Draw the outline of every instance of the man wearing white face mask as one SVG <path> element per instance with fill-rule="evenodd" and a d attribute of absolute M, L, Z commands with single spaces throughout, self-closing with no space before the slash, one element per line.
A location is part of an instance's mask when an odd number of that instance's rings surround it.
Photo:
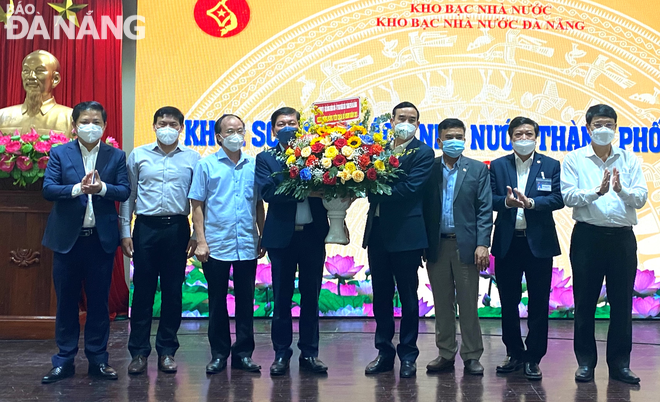
<path fill-rule="evenodd" d="M 264 210 L 255 181 L 255 159 L 241 151 L 245 135 L 245 126 L 240 117 L 226 113 L 215 122 L 216 141 L 222 146 L 217 152 L 202 159 L 195 168 L 192 185 L 188 196 L 192 203 L 194 228 L 197 234 L 198 244 L 195 255 L 202 264 L 204 273 L 208 283 L 209 305 L 209 319 L 208 336 L 211 349 L 211 360 L 206 367 L 207 374 L 215 374 L 224 370 L 231 352 L 231 367 L 253 373 L 262 368 L 251 359 L 255 346 L 253 328 L 254 296 L 257 259 L 265 255 L 260 246 L 260 236 L 263 231 Z M 231 341 L 227 303 L 228 283 L 232 267 L 235 301 L 236 341 L 232 346 Z"/>
<path fill-rule="evenodd" d="M 176 372 L 177 368 L 174 356 L 179 346 L 177 335 L 181 320 L 182 302 L 182 283 L 185 277 L 186 260 L 194 254 L 196 242 L 191 236 L 189 223 L 190 203 L 187 196 L 192 180 L 193 170 L 201 156 L 197 152 L 179 143 L 179 135 L 183 130 L 184 116 L 176 107 L 163 107 L 154 114 L 153 125 L 157 141 L 137 148 L 128 157 L 127 168 L 131 184 L 131 194 L 128 200 L 121 205 L 120 211 L 122 246 L 123 253 L 134 261 L 134 289 L 131 313 L 131 329 L 128 347 L 133 360 L 128 368 L 128 374 L 140 374 L 146 370 L 148 357 L 151 351 L 150 336 L 154 299 L 159 277 L 162 297 L 160 320 L 156 338 L 156 350 L 158 354 L 158 368 L 165 372 Z M 137 217 L 132 237 L 130 227 L 134 212 Z"/>
<path fill-rule="evenodd" d="M 576 222 L 572 235 L 570 255 L 573 272 L 573 286 L 575 302 L 574 349 L 579 366 L 575 374 L 576 381 L 592 381 L 597 360 L 597 350 L 594 335 L 594 315 L 601 287 L 605 277 L 610 308 L 610 324 L 608 332 L 607 357 L 610 378 L 635 385 L 641 380 L 629 369 L 632 344 L 632 324 L 631 317 L 633 289 L 637 266 L 637 242 L 632 228 L 637 222 L 636 209 L 641 209 L 646 203 L 648 191 L 639 159 L 633 153 L 611 145 L 617 125 L 617 114 L 611 106 L 601 104 L 590 107 L 586 113 L 586 126 L 591 138 L 591 144 L 567 154 L 563 164 L 561 188 L 565 204 L 573 209 L 573 217 Z"/>
<path fill-rule="evenodd" d="M 507 359 L 497 367 L 497 373 L 510 373 L 524 367 L 525 376 L 530 380 L 540 380 L 542 376 L 539 363 L 547 351 L 548 325 L 548 307 L 552 274 L 553 257 L 561 252 L 552 212 L 564 207 L 560 190 L 560 165 L 558 161 L 535 152 L 536 142 L 539 132 L 539 125 L 529 118 L 517 117 L 510 121 L 508 130 L 514 153 L 492 161 L 490 167 L 493 207 L 497 214 L 491 252 L 495 259 L 495 272 L 502 309 L 502 340 L 506 347 Z M 521 301 L 523 272 L 526 279 L 528 291 L 528 334 L 523 345 L 520 329 L 519 305 Z"/>

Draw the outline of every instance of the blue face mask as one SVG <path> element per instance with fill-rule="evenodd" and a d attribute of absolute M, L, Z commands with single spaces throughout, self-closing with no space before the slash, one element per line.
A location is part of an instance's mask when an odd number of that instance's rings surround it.
<path fill-rule="evenodd" d="M 447 154 L 450 158 L 456 158 L 461 155 L 465 148 L 465 141 L 456 139 L 452 139 L 448 140 L 442 141 L 443 147 L 442 146 L 443 153 Z"/>
<path fill-rule="evenodd" d="M 286 126 L 278 131 L 276 134 L 277 138 L 279 142 L 282 146 L 286 147 L 291 139 L 294 138 L 298 130 L 296 127 L 288 126 Z"/>

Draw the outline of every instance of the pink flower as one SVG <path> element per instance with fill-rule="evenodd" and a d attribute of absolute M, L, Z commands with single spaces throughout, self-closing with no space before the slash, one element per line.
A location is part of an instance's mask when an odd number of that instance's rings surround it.
<path fill-rule="evenodd" d="M 107 145 L 110 145 L 114 147 L 115 148 L 119 148 L 119 143 L 112 137 L 107 137 L 105 142 L 106 142 Z"/>
<path fill-rule="evenodd" d="M 21 142 L 17 141 L 10 141 L 6 146 L 6 152 L 9 153 L 16 154 L 20 154 L 22 145 Z"/>
<path fill-rule="evenodd" d="M 402 308 L 400 307 L 394 307 L 393 310 L 393 316 L 396 317 L 401 317 L 402 315 Z"/>
<path fill-rule="evenodd" d="M 557 288 L 561 288 L 566 287 L 571 277 L 564 278 L 564 271 L 559 269 L 560 268 L 553 267 L 552 270 L 552 276 L 551 289 Z"/>
<path fill-rule="evenodd" d="M 39 158 L 37 162 L 37 164 L 38 168 L 42 170 L 46 169 L 49 158 L 48 156 L 44 156 L 40 158 Z"/>
<path fill-rule="evenodd" d="M 186 276 L 195 269 L 195 266 L 191 264 L 186 266 L 185 273 Z M 43 158 L 47 158 L 49 157 L 45 157 Z M 43 159 L 42 157 L 40 160 Z"/>
<path fill-rule="evenodd" d="M 27 171 L 31 170 L 34 164 L 32 160 L 29 157 L 25 156 L 19 156 L 16 161 L 16 164 L 18 168 L 22 171 Z"/>
<path fill-rule="evenodd" d="M 495 265 L 494 261 L 496 260 L 494 258 L 491 254 L 489 257 L 490 263 L 487 269 L 483 271 L 480 272 L 480 275 L 487 278 L 496 276 L 495 275 Z"/>
<path fill-rule="evenodd" d="M 365 266 L 361 265 L 356 267 L 354 259 L 352 256 L 344 256 L 336 255 L 328 258 L 325 263 L 326 268 L 330 275 L 325 275 L 324 278 L 329 279 L 344 279 L 342 280 L 350 279 L 354 276 Z"/>
<path fill-rule="evenodd" d="M 549 306 L 551 310 L 564 311 L 570 310 L 574 308 L 574 299 L 572 286 L 565 287 L 553 288 L 550 294 Z"/>
<path fill-rule="evenodd" d="M 432 291 L 432 288 L 430 284 L 426 284 L 426 287 L 430 290 Z"/>
<path fill-rule="evenodd" d="M 272 275 L 271 264 L 259 264 L 256 271 L 255 286 L 258 289 L 264 289 L 272 287 Z"/>
<path fill-rule="evenodd" d="M 373 317 L 373 304 L 371 303 L 364 303 L 363 306 L 363 313 L 366 315 L 364 316 Z"/>
<path fill-rule="evenodd" d="M 419 299 L 418 303 L 419 317 L 424 317 L 433 309 L 433 305 L 429 305 L 427 302 L 422 299 Z"/>
<path fill-rule="evenodd" d="M 8 173 L 12 171 L 15 165 L 15 160 L 11 160 L 12 156 L 7 154 L 4 154 L 0 159 L 0 170 L 1 170 Z"/>
<path fill-rule="evenodd" d="M 657 299 L 651 296 L 646 297 L 633 297 L 633 305 L 632 312 L 633 316 L 639 318 L 656 317 L 660 312 L 660 300 Z"/>
<path fill-rule="evenodd" d="M 50 133 L 50 140 L 51 144 L 65 144 L 69 142 L 69 138 L 62 134 L 56 133 L 52 131 Z"/>
<path fill-rule="evenodd" d="M 660 287 L 660 283 L 656 282 L 655 272 L 651 270 L 642 270 L 644 271 L 638 269 L 635 279 L 634 286 L 634 291 L 636 295 L 644 297 L 652 295 L 656 293 Z"/>
<path fill-rule="evenodd" d="M 34 144 L 34 148 L 36 152 L 42 153 L 46 153 L 50 151 L 52 146 L 50 142 L 48 141 L 39 141 Z"/>
<path fill-rule="evenodd" d="M 300 306 L 296 305 L 291 310 L 292 317 L 300 317 Z"/>
<path fill-rule="evenodd" d="M 519 313 L 519 317 L 522 318 L 527 318 L 528 316 L 528 307 L 521 302 L 518 307 Z"/>
<path fill-rule="evenodd" d="M 235 315 L 235 307 L 236 309 L 235 303 L 235 299 L 234 295 L 228 294 L 227 297 L 227 310 L 230 317 L 234 317 Z M 253 308 L 255 312 L 258 308 L 258 305 L 254 305 Z"/>
<path fill-rule="evenodd" d="M 342 296 L 357 296 L 358 292 L 356 286 L 352 284 L 340 285 L 336 284 L 333 282 L 324 282 L 321 287 L 322 289 L 326 289 L 336 294 L 340 294 Z M 341 293 L 336 292 L 339 290 Z M 336 288 L 339 286 L 339 289 Z"/>
<path fill-rule="evenodd" d="M 0 145 L 8 145 L 11 141 L 11 136 L 7 135 L 1 135 L 0 138 Z"/>
<path fill-rule="evenodd" d="M 35 132 L 30 132 L 32 133 L 22 135 L 21 138 L 22 141 L 26 143 L 30 143 L 38 141 L 40 136 L 39 135 L 39 134 Z"/>

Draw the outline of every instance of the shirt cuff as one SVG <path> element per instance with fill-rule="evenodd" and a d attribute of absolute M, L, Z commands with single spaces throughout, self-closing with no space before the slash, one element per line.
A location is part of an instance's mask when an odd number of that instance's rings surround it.
<path fill-rule="evenodd" d="M 595 189 L 585 195 L 585 200 L 590 203 L 592 203 L 600 197 L 597 193 L 598 189 Z"/>
<path fill-rule="evenodd" d="M 127 238 L 131 238 L 131 233 L 130 224 L 127 226 L 121 225 L 121 239 Z"/>
<path fill-rule="evenodd" d="M 98 194 L 99 196 L 104 197 L 107 191 L 107 187 L 105 182 L 102 182 L 102 188 L 100 192 Z"/>
<path fill-rule="evenodd" d="M 81 185 L 82 184 L 78 183 L 74 185 L 72 191 L 72 197 L 74 198 L 79 196 L 82 194 Z"/>
<path fill-rule="evenodd" d="M 508 206 L 506 202 L 506 198 L 505 197 L 504 204 L 507 209 L 509 209 L 513 208 L 512 206 Z"/>
<path fill-rule="evenodd" d="M 620 191 L 617 193 L 615 192 L 619 197 L 620 198 L 624 200 L 628 199 L 628 198 L 630 194 L 628 190 L 622 187 Z"/>

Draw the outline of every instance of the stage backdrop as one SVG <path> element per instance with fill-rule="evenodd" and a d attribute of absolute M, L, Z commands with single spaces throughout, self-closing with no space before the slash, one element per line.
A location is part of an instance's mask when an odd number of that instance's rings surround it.
<path fill-rule="evenodd" d="M 419 138 L 435 148 L 436 124 L 446 117 L 458 117 L 468 124 L 468 156 L 487 162 L 512 151 L 506 132 L 508 120 L 522 114 L 542 124 L 538 151 L 562 161 L 567 151 L 588 144 L 584 115 L 587 107 L 599 103 L 611 104 L 619 114 L 617 145 L 635 152 L 642 162 L 649 190 L 649 202 L 638 213 L 639 270 L 636 285 L 635 316 L 655 317 L 660 309 L 655 272 L 660 272 L 660 158 L 660 105 L 660 24 L 655 17 L 660 8 L 653 2 L 610 0 L 539 0 L 402 1 L 382 0 L 345 1 L 325 0 L 279 2 L 268 0 L 165 0 L 139 3 L 139 13 L 147 20 L 146 38 L 138 42 L 135 146 L 154 142 L 151 120 L 155 110 L 164 105 L 176 105 L 186 113 L 186 129 L 180 140 L 206 156 L 218 150 L 213 137 L 213 122 L 224 113 L 234 113 L 246 120 L 248 133 L 245 152 L 254 155 L 271 145 L 269 116 L 276 108 L 286 105 L 302 109 L 317 101 L 360 96 L 369 99 L 377 116 L 388 112 L 400 101 L 412 101 L 421 111 Z M 368 205 L 361 199 L 350 208 L 347 221 L 352 236 L 350 246 L 327 246 L 326 281 L 320 298 L 323 316 L 372 315 L 367 253 L 360 247 Z M 568 254 L 572 226 L 571 210 L 567 208 L 555 213 L 563 254 L 555 259 L 550 314 L 557 317 L 570 317 L 573 305 Z M 208 315 L 204 277 L 197 266 L 191 265 L 185 286 L 185 316 Z M 262 316 L 272 313 L 270 268 L 266 258 L 259 267 L 254 314 Z M 499 298 L 493 278 L 486 271 L 480 287 L 481 316 L 499 316 Z M 433 315 L 433 302 L 425 270 L 420 270 L 420 315 Z M 610 315 L 604 290 L 598 316 Z M 526 315 L 526 298 L 520 306 L 521 315 Z"/>

